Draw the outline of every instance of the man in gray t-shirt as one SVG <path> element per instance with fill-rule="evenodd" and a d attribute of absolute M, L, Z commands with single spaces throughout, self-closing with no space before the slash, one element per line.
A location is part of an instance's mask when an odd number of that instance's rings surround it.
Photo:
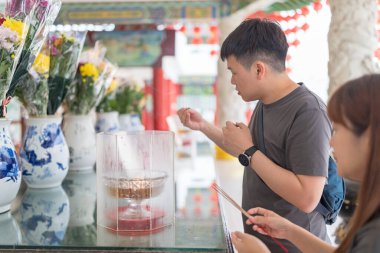
<path fill-rule="evenodd" d="M 308 230 L 323 240 L 328 240 L 326 233 L 326 225 L 321 215 L 313 211 L 319 203 L 326 180 L 329 154 L 329 140 L 331 132 L 331 127 L 326 115 L 326 110 L 325 106 L 318 97 L 310 92 L 304 85 L 300 85 L 291 80 L 287 74 L 285 64 L 288 47 L 285 35 L 278 24 L 268 20 L 250 19 L 242 22 L 225 40 L 221 48 L 221 60 L 227 60 L 227 65 L 232 74 L 231 83 L 244 101 L 259 101 L 249 126 L 242 123 L 235 123 L 228 121 L 222 129 L 204 120 L 199 113 L 189 108 L 179 109 L 178 114 L 182 123 L 193 130 L 199 130 L 213 141 L 226 152 L 237 157 L 245 169 L 243 180 L 243 194 L 242 205 L 245 210 L 256 207 L 262 207 L 270 209 L 275 212 Z M 260 235 L 252 230 L 252 226 L 244 226 L 245 231 L 258 237 L 267 245 L 272 252 L 282 252 L 281 248 L 268 236 Z M 263 126 L 265 149 L 258 145 L 261 136 L 258 132 L 259 121 L 257 116 L 259 108 L 263 108 Z M 291 252 L 298 252 L 296 248 L 287 241 L 281 241 Z M 243 217 L 244 224 L 247 219 Z"/>
<path fill-rule="evenodd" d="M 318 176 L 327 177 L 327 169 L 329 149 L 328 141 L 331 135 L 331 125 L 327 117 L 326 108 L 325 104 L 302 84 L 286 96 L 271 104 L 263 105 L 260 101 L 257 105 L 249 125 L 253 137 L 257 144 L 261 136 L 259 124 L 263 123 L 265 151 L 266 156 L 279 166 L 297 175 Z M 246 167 L 244 172 L 243 189 L 243 208 L 247 210 L 253 207 L 261 207 L 272 210 L 296 224 L 303 227 L 324 240 L 328 240 L 325 223 L 323 217 L 317 212 L 305 213 L 288 202 L 272 191 L 251 167 Z M 245 231 L 258 237 L 268 245 L 272 245 L 276 250 L 275 242 L 269 238 L 253 231 L 251 226 L 245 225 Z M 281 242 L 292 252 L 298 252 L 288 241 Z M 258 116 L 261 109 L 262 119 Z M 280 253 L 281 248 L 277 247 Z M 259 147 L 261 151 L 264 147 Z"/>

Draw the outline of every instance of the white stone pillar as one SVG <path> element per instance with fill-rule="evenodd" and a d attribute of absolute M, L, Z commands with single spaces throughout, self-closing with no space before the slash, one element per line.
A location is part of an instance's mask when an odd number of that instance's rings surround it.
<path fill-rule="evenodd" d="M 329 86 L 329 96 L 337 88 L 349 80 L 360 77 L 362 75 L 379 71 L 378 65 L 374 62 L 374 53 L 377 47 L 376 21 L 377 15 L 377 0 L 334 0 L 329 2 L 332 16 L 328 35 L 329 51 L 329 56 L 328 69 L 330 81 Z"/>

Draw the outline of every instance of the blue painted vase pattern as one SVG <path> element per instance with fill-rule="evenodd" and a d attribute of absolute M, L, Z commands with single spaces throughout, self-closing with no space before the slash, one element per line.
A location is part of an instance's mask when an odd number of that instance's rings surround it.
<path fill-rule="evenodd" d="M 18 162 L 14 145 L 13 144 L 9 133 L 9 129 L 10 121 L 4 119 L 0 119 L 0 194 L 0 213 L 8 211 L 10 207 L 11 202 L 16 196 L 20 186 L 21 180 L 21 171 Z"/>
<path fill-rule="evenodd" d="M 23 197 L 20 208 L 21 230 L 23 231 L 24 239 L 28 244 L 35 245 L 51 245 L 58 246 L 63 241 L 70 217 L 70 210 L 69 201 L 66 194 L 61 186 L 53 188 L 45 189 L 38 189 L 28 188 Z"/>
<path fill-rule="evenodd" d="M 118 112 L 107 112 L 105 113 L 97 113 L 97 119 L 95 127 L 96 133 L 103 132 L 114 132 L 119 130 Z"/>
<path fill-rule="evenodd" d="M 61 118 L 51 117 L 44 118 L 36 118 L 28 120 L 26 133 L 21 151 L 20 153 L 22 173 L 25 181 L 29 187 L 40 188 L 54 187 L 61 184 L 68 171 L 69 161 L 69 150 L 60 126 Z"/>

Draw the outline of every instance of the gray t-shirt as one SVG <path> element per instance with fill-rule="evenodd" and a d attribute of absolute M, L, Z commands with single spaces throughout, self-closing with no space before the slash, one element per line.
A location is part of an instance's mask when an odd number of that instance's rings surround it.
<path fill-rule="evenodd" d="M 266 156 L 278 165 L 299 175 L 320 176 L 327 177 L 328 173 L 329 144 L 332 128 L 326 112 L 326 106 L 321 99 L 301 84 L 299 87 L 286 96 L 271 104 L 265 105 L 259 101 L 249 124 L 254 144 L 259 146 L 258 119 L 258 111 L 263 105 L 263 127 Z M 247 210 L 254 207 L 262 207 L 271 210 L 304 228 L 324 240 L 329 241 L 323 216 L 315 211 L 307 214 L 288 202 L 272 191 L 251 167 L 246 167 L 244 173 L 242 207 Z M 246 226 L 244 216 L 243 219 L 245 232 L 258 236 L 270 248 L 271 252 L 283 252 L 281 248 L 269 237 L 261 235 L 252 230 L 252 226 Z M 280 240 L 291 252 L 299 252 L 297 248 L 287 241 Z"/>
<path fill-rule="evenodd" d="M 380 252 L 380 216 L 378 212 L 377 215 L 361 228 L 357 233 L 354 238 L 350 250 L 349 248 L 349 253 L 376 253 Z"/>

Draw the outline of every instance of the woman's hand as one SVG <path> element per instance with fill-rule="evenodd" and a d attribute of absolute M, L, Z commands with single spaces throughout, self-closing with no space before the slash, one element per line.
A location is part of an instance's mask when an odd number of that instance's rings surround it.
<path fill-rule="evenodd" d="M 251 252 L 260 253 L 270 253 L 269 249 L 266 246 L 263 242 L 256 237 L 253 236 L 245 233 L 238 232 L 235 232 L 231 233 L 231 239 L 233 244 L 239 253 L 253 253 Z"/>
<path fill-rule="evenodd" d="M 265 235 L 269 235 L 281 239 L 286 239 L 290 236 L 292 226 L 296 226 L 286 219 L 271 211 L 263 208 L 257 207 L 259 208 L 253 208 L 247 211 L 254 217 L 248 218 L 246 222 L 249 226 L 253 224 L 253 230 Z"/>

